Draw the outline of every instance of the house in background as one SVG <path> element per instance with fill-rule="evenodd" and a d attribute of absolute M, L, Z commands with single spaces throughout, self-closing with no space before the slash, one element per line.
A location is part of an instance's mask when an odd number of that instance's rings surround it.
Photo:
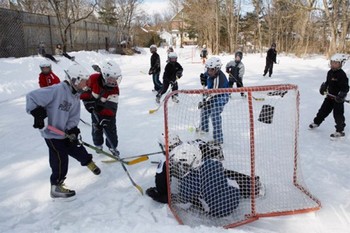
<path fill-rule="evenodd" d="M 161 39 L 163 39 L 166 46 L 173 46 L 175 45 L 175 41 L 172 34 L 165 30 L 166 29 L 161 29 L 161 31 L 158 31 L 158 34 Z"/>
<path fill-rule="evenodd" d="M 187 29 L 189 25 L 185 23 L 186 19 L 186 14 L 184 10 L 185 9 L 181 9 L 171 20 L 171 25 L 170 23 L 171 32 L 174 41 L 174 45 L 176 45 L 176 47 L 180 47 L 183 45 L 190 45 L 197 44 L 197 38 L 193 38 L 191 39 L 189 38 L 189 34 L 186 29 Z"/>

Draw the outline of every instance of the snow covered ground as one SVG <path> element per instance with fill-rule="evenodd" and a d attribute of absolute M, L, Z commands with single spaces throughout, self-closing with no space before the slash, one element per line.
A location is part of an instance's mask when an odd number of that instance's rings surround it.
<path fill-rule="evenodd" d="M 22 233 L 27 232 L 49 233 L 58 232 L 66 233 L 81 232 L 121 232 L 136 233 L 151 232 L 172 233 L 213 232 L 276 233 L 328 233 L 333 232 L 342 233 L 349 232 L 350 226 L 350 134 L 349 127 L 345 128 L 346 138 L 336 141 L 330 141 L 329 134 L 335 131 L 333 116 L 329 116 L 319 129 L 308 131 L 308 125 L 314 117 L 323 100 L 318 91 L 320 85 L 325 79 L 330 64 L 324 57 L 316 56 L 303 59 L 282 55 L 278 56 L 279 64 L 275 65 L 272 78 L 262 77 L 266 54 L 246 54 L 243 59 L 246 69 L 244 80 L 245 86 L 289 83 L 298 85 L 300 92 L 300 141 L 299 145 L 302 168 L 306 184 L 312 194 L 322 201 L 322 210 L 306 214 L 261 219 L 250 224 L 227 230 L 219 228 L 200 226 L 195 228 L 179 225 L 166 206 L 152 201 L 149 197 L 140 195 L 130 182 L 119 164 L 104 164 L 100 162 L 106 157 L 94 154 L 94 159 L 102 170 L 101 176 L 95 176 L 71 158 L 66 185 L 77 192 L 77 199 L 70 202 L 52 201 L 49 195 L 49 179 L 50 173 L 47 148 L 39 133 L 32 128 L 33 118 L 25 112 L 25 93 L 38 88 L 39 63 L 44 59 L 39 57 L 11 58 L 0 58 L 0 150 L 0 232 Z M 92 52 L 71 52 L 78 62 L 92 71 L 91 65 L 106 59 L 112 59 L 119 63 L 123 72 L 123 79 L 120 87 L 121 91 L 117 120 L 119 140 L 119 149 L 123 157 L 139 154 L 158 151 L 157 139 L 163 131 L 163 111 L 150 115 L 148 111 L 156 107 L 151 78 L 148 74 L 150 53 L 146 48 L 142 55 L 123 56 Z M 193 89 L 200 88 L 199 75 L 203 70 L 203 65 L 191 61 L 199 62 L 198 51 L 192 59 L 192 48 L 175 49 L 179 56 L 178 61 L 184 66 L 184 75 L 179 81 L 180 89 Z M 157 159 L 162 155 L 151 156 L 150 161 L 127 167 L 134 180 L 145 190 L 154 185 L 155 165 L 149 162 Z M 53 71 L 63 80 L 65 70 L 72 62 L 62 57 L 58 65 L 53 64 Z M 83 139 L 91 143 L 90 127 L 80 123 Z M 166 61 L 166 49 L 159 49 L 163 69 Z M 233 58 L 232 54 L 221 56 L 224 65 Z M 82 108 L 81 118 L 90 122 L 88 113 Z M 345 104 L 345 115 L 349 124 L 349 105 Z M 350 61 L 344 68 L 350 77 Z"/>

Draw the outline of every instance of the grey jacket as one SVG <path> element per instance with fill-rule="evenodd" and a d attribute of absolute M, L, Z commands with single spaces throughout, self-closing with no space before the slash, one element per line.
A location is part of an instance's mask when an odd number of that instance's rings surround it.
<path fill-rule="evenodd" d="M 61 83 L 32 91 L 26 95 L 26 110 L 30 115 L 30 112 L 39 106 L 46 108 L 48 119 L 48 125 L 51 125 L 63 131 L 68 130 L 77 126 L 79 122 L 80 118 L 80 101 L 79 94 L 73 94 L 71 88 L 68 83 L 62 81 Z M 49 139 L 63 139 L 64 137 L 46 129 L 41 131 L 42 137 Z"/>

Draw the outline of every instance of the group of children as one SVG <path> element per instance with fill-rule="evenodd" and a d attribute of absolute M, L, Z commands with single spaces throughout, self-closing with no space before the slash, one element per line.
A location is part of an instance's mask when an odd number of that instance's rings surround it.
<path fill-rule="evenodd" d="M 51 65 L 46 62 L 40 64 L 41 72 L 39 76 L 39 84 L 41 88 L 33 91 L 26 95 L 26 111 L 34 117 L 34 122 L 33 127 L 39 129 L 49 149 L 49 161 L 52 172 L 50 178 L 51 187 L 50 194 L 52 198 L 68 198 L 75 195 L 75 191 L 65 188 L 64 183 L 68 170 L 68 156 L 71 156 L 80 162 L 82 166 L 87 166 L 95 175 L 99 175 L 101 171 L 92 160 L 92 155 L 81 145 L 80 138 L 80 129 L 77 127 L 80 120 L 80 100 L 82 100 L 87 111 L 91 112 L 92 124 L 92 136 L 95 147 L 102 150 L 105 136 L 106 144 L 109 149 L 115 156 L 119 156 L 117 131 L 116 124 L 116 116 L 118 107 L 119 89 L 119 85 L 122 78 L 121 70 L 118 64 L 112 61 L 105 61 L 99 67 L 99 72 L 90 75 L 86 69 L 79 64 L 75 64 L 65 70 L 66 78 L 63 82 L 52 72 Z M 59 135 L 56 130 L 64 133 Z"/>
<path fill-rule="evenodd" d="M 119 87 L 122 76 L 120 66 L 112 61 L 106 61 L 99 66 L 98 72 L 90 75 L 80 64 L 74 64 L 66 70 L 66 80 L 62 82 L 52 71 L 51 63 L 45 62 L 40 64 L 39 84 L 41 88 L 27 94 L 26 111 L 34 117 L 34 128 L 40 129 L 42 135 L 49 149 L 49 160 L 52 173 L 50 178 L 51 188 L 51 197 L 67 198 L 75 195 L 75 191 L 65 188 L 64 183 L 68 168 L 68 155 L 78 160 L 82 166 L 86 166 L 96 175 L 100 174 L 100 170 L 93 161 L 91 156 L 79 142 L 80 132 L 78 125 L 80 118 L 80 100 L 82 100 L 87 111 L 91 113 L 93 142 L 97 148 L 103 149 L 104 135 L 106 139 L 106 145 L 114 155 L 119 156 L 116 117 L 118 107 Z M 336 124 L 336 131 L 330 137 L 341 137 L 345 135 L 344 131 L 345 123 L 343 102 L 349 90 L 348 79 L 342 67 L 347 59 L 346 55 L 336 54 L 331 57 L 331 68 L 327 74 L 327 81 L 320 86 L 320 93 L 326 97 L 316 117 L 309 127 L 313 129 L 318 127 L 333 109 L 333 114 Z M 235 82 L 238 87 L 243 87 L 243 77 L 245 70 L 242 60 L 243 56 L 242 52 L 236 51 L 234 60 L 227 63 L 226 68 L 228 79 L 222 70 L 222 61 L 217 57 L 212 57 L 205 62 L 206 72 L 200 74 L 200 84 L 208 89 L 225 88 L 231 88 Z M 207 95 L 199 105 L 200 113 L 200 124 L 196 131 L 202 133 L 209 132 L 209 118 L 213 127 L 213 140 L 208 145 L 220 146 L 224 143 L 221 114 L 230 97 L 227 93 Z M 171 47 L 168 51 L 168 56 L 163 77 L 163 84 L 159 80 L 161 59 L 157 53 L 157 47 L 153 44 L 149 49 L 152 54 L 149 74 L 153 76 L 154 89 L 157 91 L 156 100 L 159 104 L 162 95 L 166 93 L 170 85 L 173 91 L 178 89 L 177 80 L 183 76 L 183 68 L 177 61 L 177 55 Z M 147 191 L 148 195 L 157 200 L 160 191 L 163 195 L 166 188 L 162 187 L 162 191 L 152 188 Z M 47 129 L 48 125 L 63 131 L 66 135 L 60 135 Z M 235 197 L 230 208 L 236 208 L 238 202 Z M 167 202 L 167 196 L 161 196 L 159 202 Z M 229 188 L 224 192 L 237 192 L 233 189 Z M 203 160 L 201 164 L 214 165 Z M 160 172 L 163 172 L 163 165 L 160 165 Z M 179 103 L 175 95 L 173 101 Z M 191 193 L 193 189 L 185 191 Z M 164 177 L 161 179 L 164 186 Z M 185 201 L 187 197 L 183 197 Z"/>

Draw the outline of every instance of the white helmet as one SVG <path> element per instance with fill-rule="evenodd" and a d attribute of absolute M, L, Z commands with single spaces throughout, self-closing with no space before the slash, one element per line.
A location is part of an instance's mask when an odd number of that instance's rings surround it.
<path fill-rule="evenodd" d="M 77 87 L 83 80 L 87 81 L 89 78 L 89 74 L 87 70 L 85 68 L 78 64 L 73 64 L 66 70 L 65 71 L 66 75 L 66 79 L 69 81 L 71 85 L 77 92 L 81 92 L 85 90 L 86 89 L 78 89 L 78 87 Z"/>
<path fill-rule="evenodd" d="M 205 43 L 202 47 L 205 48 L 206 48 L 206 47 Z"/>
<path fill-rule="evenodd" d="M 349 58 L 349 56 L 344 54 L 337 53 L 333 55 L 330 60 L 333 61 L 340 62 L 341 64 L 341 66 L 343 66 L 348 58 Z"/>
<path fill-rule="evenodd" d="M 168 139 L 169 149 L 170 151 L 175 147 L 181 144 L 182 142 L 181 140 L 177 134 L 169 133 L 168 135 Z M 165 137 L 163 132 L 161 136 L 158 140 L 160 144 L 161 143 L 164 147 L 165 145 Z"/>
<path fill-rule="evenodd" d="M 157 50 L 157 46 L 154 44 L 153 43 L 150 47 L 150 51 L 152 52 L 152 51 L 156 52 Z"/>
<path fill-rule="evenodd" d="M 51 69 L 51 63 L 50 63 L 47 61 L 42 61 L 39 66 L 41 70 L 41 71 L 47 73 L 45 72 L 50 73 Z M 49 68 L 49 71 L 48 72 L 43 70 L 45 69 L 43 68 Z"/>
<path fill-rule="evenodd" d="M 102 76 L 104 80 L 106 86 L 111 87 L 115 87 L 121 83 L 122 77 L 121 70 L 119 66 L 116 62 L 112 61 L 104 61 L 100 67 Z"/>
<path fill-rule="evenodd" d="M 47 61 L 42 61 L 39 66 L 40 68 L 44 68 L 47 67 L 51 68 L 51 63 Z"/>
<path fill-rule="evenodd" d="M 213 69 L 213 68 L 217 70 L 220 70 L 222 65 L 221 61 L 220 59 L 216 57 L 213 57 L 211 58 L 206 61 L 205 68 L 209 69 Z"/>
<path fill-rule="evenodd" d="M 180 164 L 188 166 L 191 168 L 196 168 L 200 166 L 201 165 L 202 155 L 201 151 L 197 145 L 186 143 L 185 143 L 176 147 L 172 150 L 170 154 L 170 158 L 176 163 L 180 163 Z"/>
<path fill-rule="evenodd" d="M 170 52 L 168 55 L 168 59 L 170 60 L 171 59 L 177 59 L 178 57 L 176 53 L 174 52 Z"/>

